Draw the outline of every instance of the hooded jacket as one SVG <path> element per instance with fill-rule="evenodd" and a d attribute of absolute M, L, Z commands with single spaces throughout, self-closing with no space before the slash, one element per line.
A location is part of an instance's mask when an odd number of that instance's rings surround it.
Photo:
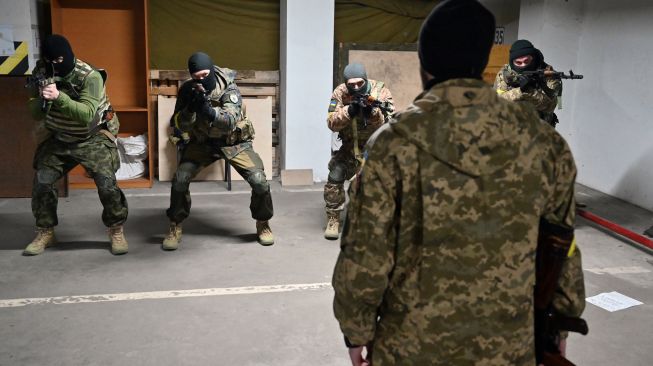
<path fill-rule="evenodd" d="M 353 345 L 373 345 L 373 365 L 531 365 L 535 363 L 533 336 L 533 288 L 535 280 L 535 256 L 540 218 L 570 229 L 574 223 L 574 183 L 576 171 L 572 155 L 564 139 L 539 119 L 531 105 L 502 100 L 491 87 L 476 79 L 454 79 L 436 85 L 419 96 L 411 106 L 377 131 L 368 142 L 364 167 L 350 189 L 351 201 L 333 279 L 335 292 L 334 311 L 344 334 Z M 575 253 L 565 270 L 568 283 L 561 286 L 560 295 L 569 300 L 562 312 L 577 316 L 585 306 L 579 252 Z"/>

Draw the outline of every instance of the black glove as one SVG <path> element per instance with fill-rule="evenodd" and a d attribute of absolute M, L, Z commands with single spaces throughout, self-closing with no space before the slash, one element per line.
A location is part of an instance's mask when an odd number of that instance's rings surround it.
<path fill-rule="evenodd" d="M 348 107 L 348 112 L 349 116 L 353 118 L 353 117 L 357 116 L 360 110 L 360 106 L 356 101 L 352 101 L 352 102 Z"/>
<path fill-rule="evenodd" d="M 191 99 L 189 105 L 189 110 L 192 112 L 199 113 L 202 109 L 204 105 L 207 101 L 207 99 L 204 93 L 197 90 L 192 90 L 192 94 Z"/>
<path fill-rule="evenodd" d="M 534 86 L 534 81 L 532 78 L 525 76 L 521 75 L 517 77 L 517 81 L 521 90 L 523 91 L 527 91 L 529 89 Z"/>
<path fill-rule="evenodd" d="M 207 119 L 210 123 L 214 121 L 216 118 L 217 113 L 208 100 L 205 100 L 204 104 L 203 104 L 197 112 L 200 115 Z"/>
<path fill-rule="evenodd" d="M 372 116 L 374 109 L 374 107 L 372 106 L 366 106 L 361 110 L 363 111 L 363 115 L 365 118 L 369 118 Z"/>

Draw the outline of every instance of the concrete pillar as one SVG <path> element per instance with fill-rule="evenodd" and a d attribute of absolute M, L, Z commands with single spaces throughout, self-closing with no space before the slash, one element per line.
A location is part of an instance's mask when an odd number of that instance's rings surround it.
<path fill-rule="evenodd" d="M 334 37 L 334 0 L 281 0 L 281 40 L 280 85 L 281 89 L 280 112 L 280 122 L 281 168 L 290 172 L 303 169 L 312 169 L 314 181 L 325 181 L 328 174 L 327 164 L 330 157 L 331 134 L 326 125 L 327 110 L 332 90 Z"/>

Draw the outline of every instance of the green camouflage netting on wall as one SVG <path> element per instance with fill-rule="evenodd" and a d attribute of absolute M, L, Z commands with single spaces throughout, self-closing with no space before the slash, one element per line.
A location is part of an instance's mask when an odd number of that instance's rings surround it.
<path fill-rule="evenodd" d="M 185 69 L 188 56 L 199 49 L 208 53 L 217 65 L 243 70 L 279 70 L 280 4 L 279 0 L 149 0 L 149 27 L 150 61 L 151 69 Z M 335 43 L 415 43 L 423 20 L 438 2 L 434 0 L 335 0 Z"/>
<path fill-rule="evenodd" d="M 149 24 L 150 64 L 152 69 L 187 69 L 187 58 L 194 52 L 201 50 L 209 54 L 217 65 L 242 70 L 278 70 L 279 62 L 280 4 L 278 0 L 258 0 L 254 1 L 234 0 L 149 0 Z"/>

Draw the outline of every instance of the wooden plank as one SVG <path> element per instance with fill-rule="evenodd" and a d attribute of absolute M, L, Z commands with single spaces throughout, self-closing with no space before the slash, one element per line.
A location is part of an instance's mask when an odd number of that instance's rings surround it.
<path fill-rule="evenodd" d="M 256 71 L 254 70 L 236 70 L 237 74 L 235 79 L 236 81 L 244 79 L 255 79 L 256 77 Z"/>
<path fill-rule="evenodd" d="M 270 96 L 274 96 L 275 91 L 275 87 L 259 86 L 239 86 L 240 93 L 244 96 L 263 96 L 265 97 Z"/>
<path fill-rule="evenodd" d="M 163 80 L 183 80 L 190 79 L 190 76 L 188 70 L 158 70 L 159 74 L 159 75 L 158 79 Z"/>
<path fill-rule="evenodd" d="M 279 84 L 279 71 L 238 70 L 236 70 L 237 74 L 235 79 L 238 84 Z M 190 76 L 187 70 L 151 70 L 150 75 L 150 79 L 167 80 L 186 80 L 190 78 Z"/>
<path fill-rule="evenodd" d="M 159 85 L 161 86 L 152 87 L 151 90 L 151 94 L 156 95 L 176 96 L 178 91 L 178 89 L 176 85 L 169 86 L 163 85 Z"/>
<path fill-rule="evenodd" d="M 239 75 L 238 75 L 236 79 L 237 83 L 260 83 L 279 84 L 280 80 L 279 73 L 278 69 L 274 71 L 255 71 L 255 75 L 246 78 L 245 74 Z M 243 71 L 238 71 L 239 74 Z"/>

